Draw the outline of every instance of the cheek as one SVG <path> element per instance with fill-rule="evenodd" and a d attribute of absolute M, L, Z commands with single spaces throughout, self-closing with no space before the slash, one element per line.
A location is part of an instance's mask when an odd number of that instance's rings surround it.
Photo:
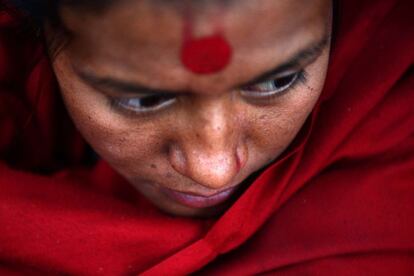
<path fill-rule="evenodd" d="M 321 59 L 307 70 L 308 76 L 306 83 L 302 83 L 284 95 L 273 105 L 268 107 L 256 109 L 250 117 L 255 118 L 251 123 L 249 129 L 249 136 L 250 140 L 259 153 L 263 154 L 262 158 L 268 161 L 272 161 L 284 151 L 294 139 L 297 134 L 300 130 L 311 112 L 319 98 L 324 85 L 328 58 L 327 52 Z"/>
<path fill-rule="evenodd" d="M 122 174 L 126 176 L 133 173 L 136 174 L 146 170 L 148 163 L 152 160 L 158 159 L 158 155 L 162 153 L 162 135 L 157 134 L 157 128 L 149 128 L 148 125 L 121 119 L 109 108 L 104 105 L 92 108 L 83 106 L 81 99 L 66 103 L 71 111 L 72 117 L 79 130 L 96 152 Z"/>
<path fill-rule="evenodd" d="M 59 81 L 63 98 L 70 115 L 78 129 L 83 136 L 98 154 L 115 168 L 123 174 L 128 174 L 128 172 L 144 169 L 148 166 L 142 166 L 143 162 L 147 164 L 149 160 L 154 159 L 157 154 L 162 152 L 163 141 L 159 124 L 144 122 L 131 119 L 127 119 L 119 114 L 110 107 L 109 100 L 102 94 L 91 90 L 90 88 L 78 81 L 62 60 L 57 59 L 54 63 L 55 71 Z"/>
<path fill-rule="evenodd" d="M 292 142 L 304 123 L 311 110 L 311 106 L 304 103 L 303 105 L 297 104 L 293 106 L 286 106 L 282 108 L 277 108 L 273 107 L 273 109 L 268 111 L 264 114 L 259 115 L 257 120 L 255 120 L 254 125 L 250 130 L 249 137 L 257 154 L 255 155 L 261 157 L 255 162 L 263 163 L 267 163 L 272 161 L 278 157 L 289 145 Z"/>
<path fill-rule="evenodd" d="M 91 106 L 85 106 L 81 97 L 76 100 L 67 101 L 67 105 L 73 119 L 79 130 L 85 138 L 99 155 L 116 167 L 126 167 L 131 164 L 135 164 L 146 155 L 148 157 L 154 154 L 160 142 L 154 134 L 144 125 L 142 125 L 138 122 L 127 122 L 119 118 L 106 104 Z"/>
<path fill-rule="evenodd" d="M 254 156 L 259 157 L 256 161 L 260 163 L 272 161 L 280 155 L 287 147 L 294 138 L 302 123 L 302 118 L 298 116 L 294 118 L 290 117 L 286 112 L 281 110 L 275 111 L 271 110 L 265 114 L 260 115 L 258 119 L 254 123 L 254 127 L 250 127 L 248 138 L 250 146 L 255 152 Z"/>

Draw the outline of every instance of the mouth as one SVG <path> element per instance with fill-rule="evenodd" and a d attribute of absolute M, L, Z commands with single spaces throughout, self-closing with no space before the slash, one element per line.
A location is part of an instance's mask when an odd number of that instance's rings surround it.
<path fill-rule="evenodd" d="M 235 193 L 239 186 L 235 186 L 225 190 L 209 196 L 199 195 L 187 192 L 182 192 L 166 188 L 164 187 L 160 190 L 170 198 L 174 200 L 183 205 L 193 208 L 205 208 L 215 206 L 225 202 Z"/>

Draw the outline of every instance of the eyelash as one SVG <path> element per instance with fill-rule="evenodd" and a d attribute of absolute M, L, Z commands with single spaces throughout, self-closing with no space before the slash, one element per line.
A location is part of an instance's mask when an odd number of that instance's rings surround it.
<path fill-rule="evenodd" d="M 241 94 L 246 97 L 256 100 L 264 100 L 269 101 L 275 98 L 283 95 L 294 89 L 297 85 L 302 84 L 306 84 L 307 80 L 307 73 L 303 68 L 303 70 L 282 75 L 266 81 L 256 84 L 250 85 L 245 88 L 241 90 Z M 269 91 L 260 91 L 259 92 L 260 88 L 254 90 L 253 87 L 262 85 L 263 86 L 267 84 L 274 85 L 276 81 L 283 82 L 287 82 L 278 89 L 273 89 Z"/>
<path fill-rule="evenodd" d="M 112 108 L 119 110 L 128 112 L 134 114 L 140 114 L 140 113 L 144 114 L 158 111 L 167 107 L 173 104 L 176 100 L 176 96 L 172 94 L 166 94 L 164 95 L 144 96 L 140 97 L 130 98 L 110 98 L 110 104 Z M 142 105 L 146 101 L 152 101 L 150 100 L 161 102 L 153 107 L 143 107 L 139 108 L 133 107 L 130 101 L 134 101 L 138 102 Z"/>
<path fill-rule="evenodd" d="M 305 84 L 307 81 L 307 73 L 304 69 L 302 70 L 281 76 L 256 84 L 250 85 L 240 90 L 240 93 L 245 97 L 257 101 L 264 101 L 268 102 L 287 93 L 297 87 L 300 83 Z M 173 94 L 163 94 L 165 95 L 145 96 L 130 98 L 119 98 L 111 97 L 109 98 L 111 107 L 118 111 L 126 112 L 132 115 L 152 113 L 168 107 L 176 102 L 177 96 Z M 260 92 L 259 90 L 248 89 L 260 85 L 264 86 L 267 83 L 273 82 L 273 86 L 277 80 L 282 81 L 288 81 L 282 88 L 276 90 Z M 136 103 L 143 104 L 143 100 L 151 103 L 151 101 L 159 102 L 160 103 L 152 107 L 141 107 L 139 108 L 132 106 L 131 101 L 135 101 Z M 293 78 L 289 81 L 289 77 Z"/>

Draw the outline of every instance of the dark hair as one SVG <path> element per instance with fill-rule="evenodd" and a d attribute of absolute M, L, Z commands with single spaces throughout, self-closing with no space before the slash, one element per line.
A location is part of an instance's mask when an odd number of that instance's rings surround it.
<path fill-rule="evenodd" d="M 22 18 L 21 23 L 21 33 L 24 34 L 34 35 L 40 38 L 48 44 L 49 53 L 50 53 L 52 57 L 56 55 L 62 47 L 64 47 L 69 40 L 71 35 L 62 22 L 59 13 L 59 9 L 64 6 L 69 6 L 76 9 L 89 11 L 94 13 L 98 13 L 103 10 L 106 9 L 109 4 L 114 3 L 115 0 L 5 0 L 0 4 L 0 8 L 5 8 L 9 12 L 15 12 L 18 16 Z M 53 37 L 48 37 L 47 41 L 43 35 L 42 28 L 47 20 L 48 25 L 54 29 Z"/>
<path fill-rule="evenodd" d="M 25 24 L 27 29 L 34 30 L 38 35 L 42 33 L 41 30 L 45 22 L 47 22 L 49 26 L 53 28 L 55 34 L 53 38 L 48 38 L 47 42 L 49 49 L 52 53 L 57 53 L 70 39 L 70 33 L 65 27 L 60 17 L 59 10 L 64 6 L 81 11 L 85 11 L 97 14 L 107 9 L 117 1 L 127 1 L 125 0 L 5 0 L 6 6 L 15 10 L 20 14 L 23 14 L 26 20 Z M 158 4 L 169 5 L 179 9 L 187 8 L 190 3 L 192 8 L 202 9 L 204 6 L 213 5 L 227 6 L 241 0 L 190 0 L 186 1 L 182 0 L 151 0 L 151 4 Z"/>
<path fill-rule="evenodd" d="M 29 18 L 32 22 L 40 27 L 43 22 L 47 20 L 53 24 L 57 24 L 60 23 L 59 10 L 60 6 L 69 6 L 80 9 L 86 9 L 94 12 L 98 12 L 102 10 L 107 7 L 109 3 L 114 2 L 110 0 L 7 0 L 6 4 L 7 3 L 12 7 L 20 11 Z"/>
<path fill-rule="evenodd" d="M 34 21 L 39 24 L 46 20 L 54 21 L 59 20 L 59 8 L 63 6 L 68 6 L 82 10 L 86 10 L 90 12 L 98 13 L 104 10 L 117 1 L 126 1 L 124 0 L 5 0 L 13 7 L 25 13 Z M 191 0 L 187 1 L 181 0 L 151 0 L 152 3 L 157 4 L 169 5 L 177 7 L 187 7 L 190 2 L 193 8 L 201 8 L 207 5 L 217 5 L 226 6 L 241 0 Z"/>

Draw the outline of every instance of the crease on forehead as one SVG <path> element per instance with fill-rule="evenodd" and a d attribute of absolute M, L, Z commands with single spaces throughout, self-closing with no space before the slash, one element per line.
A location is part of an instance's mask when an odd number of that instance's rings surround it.
<path fill-rule="evenodd" d="M 319 6 L 330 0 L 296 0 L 260 1 L 260 5 L 255 1 L 239 0 L 148 0 L 122 0 L 118 1 L 104 0 L 112 3 L 107 13 L 97 15 L 86 10 L 71 9 L 68 5 L 62 11 L 62 21 L 78 34 L 85 34 L 96 32 L 88 30 L 96 28 L 101 32 L 111 27 L 122 26 L 124 30 L 130 27 L 135 27 L 137 35 L 140 31 L 145 37 L 145 28 L 157 26 L 157 31 L 161 27 L 166 27 L 170 29 L 177 26 L 176 20 L 181 24 L 184 24 L 186 19 L 183 10 L 176 11 L 168 7 L 178 5 L 183 9 L 190 10 L 193 18 L 194 28 L 198 25 L 207 26 L 219 15 L 225 18 L 220 19 L 225 27 L 233 22 L 240 22 L 240 17 L 251 16 L 249 17 L 260 16 L 266 17 L 270 10 L 277 23 L 277 18 L 286 19 L 286 14 L 297 19 L 297 14 L 310 14 L 305 11 L 320 10 Z M 174 22 L 173 27 L 169 24 L 159 25 L 165 21 L 165 17 L 169 17 L 169 21 Z M 228 13 L 221 7 L 228 6 L 232 2 L 231 9 Z M 211 9 L 199 8 L 205 6 L 211 7 Z M 253 25 L 260 23 L 255 20 Z M 142 20 L 133 20 L 138 17 Z M 135 24 L 134 21 L 139 21 L 139 24 Z M 278 9 L 283 11 L 278 14 Z M 247 18 L 242 18 L 242 23 Z M 217 12 L 211 12 L 212 9 Z M 296 20 L 288 20 L 293 22 Z"/>

